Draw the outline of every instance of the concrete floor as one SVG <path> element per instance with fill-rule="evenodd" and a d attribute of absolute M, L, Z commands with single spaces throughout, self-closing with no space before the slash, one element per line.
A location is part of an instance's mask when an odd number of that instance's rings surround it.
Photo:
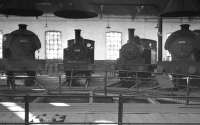
<path fill-rule="evenodd" d="M 63 106 L 55 106 L 55 104 L 34 103 L 30 103 L 30 122 L 54 122 L 58 121 L 65 122 L 95 122 L 99 121 L 110 122 L 116 123 L 118 118 L 118 104 L 114 103 L 110 104 L 106 103 L 101 104 L 99 103 L 88 104 L 84 103 L 68 103 Z M 200 105 L 193 105 L 173 104 L 124 104 L 123 122 L 130 123 L 200 123 Z M 0 122 L 23 122 L 24 117 L 23 104 L 18 104 L 7 105 L 0 103 Z M 14 110 L 11 112 L 9 111 Z"/>

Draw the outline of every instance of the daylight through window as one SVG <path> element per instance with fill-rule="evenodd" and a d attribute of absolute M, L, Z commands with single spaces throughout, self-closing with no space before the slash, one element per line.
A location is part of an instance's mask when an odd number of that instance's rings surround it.
<path fill-rule="evenodd" d="M 112 32 L 107 32 L 106 35 L 106 58 L 109 60 L 117 60 L 115 59 L 119 58 L 119 51 L 122 45 L 122 34 L 121 32 L 111 31 Z"/>
<path fill-rule="evenodd" d="M 62 47 L 61 36 L 61 32 L 59 31 L 48 31 L 45 33 L 46 49 L 46 58 L 49 59 L 62 59 L 63 55 Z"/>

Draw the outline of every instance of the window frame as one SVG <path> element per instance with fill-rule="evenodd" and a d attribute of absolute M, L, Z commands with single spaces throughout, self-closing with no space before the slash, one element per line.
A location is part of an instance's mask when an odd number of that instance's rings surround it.
<path fill-rule="evenodd" d="M 3 59 L 3 39 L 4 33 L 3 35 L 3 30 L 0 30 L 0 35 L 2 35 L 1 43 L 0 44 L 1 44 L 0 55 L 0 59 Z"/>
<path fill-rule="evenodd" d="M 48 55 L 47 50 L 48 52 L 47 48 L 47 44 L 49 44 L 47 40 L 47 34 L 53 32 L 60 33 L 61 46 L 60 44 L 61 48 L 61 52 L 63 50 L 62 45 L 62 32 L 57 30 L 47 30 L 49 31 L 45 31 L 45 59 L 49 59 L 52 60 L 50 59 L 55 60 L 63 59 L 63 54 L 61 54 L 60 59 L 58 55 L 59 53 L 57 49 L 57 58 L 49 58 Z M 57 44 L 58 46 L 58 43 Z"/>
<path fill-rule="evenodd" d="M 120 57 L 116 57 L 116 59 L 108 58 L 108 50 L 107 41 L 108 43 L 107 38 L 107 34 L 110 33 L 119 33 L 121 36 L 121 40 L 118 42 L 120 42 L 120 46 L 118 52 L 118 54 L 121 48 L 123 43 L 122 44 L 123 39 L 122 41 L 122 34 L 123 36 L 122 32 L 118 31 L 107 31 L 105 34 L 105 42 L 106 56 L 106 60 L 115 60 Z"/>

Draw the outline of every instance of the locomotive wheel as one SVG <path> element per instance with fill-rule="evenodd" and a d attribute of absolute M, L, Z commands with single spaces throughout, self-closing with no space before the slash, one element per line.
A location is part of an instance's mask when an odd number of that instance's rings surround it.
<path fill-rule="evenodd" d="M 34 86 L 35 85 L 35 81 L 34 78 L 27 78 L 27 80 L 26 78 L 24 82 L 25 86 Z"/>
<path fill-rule="evenodd" d="M 66 80 L 63 84 L 63 85 L 72 86 L 84 86 L 86 89 L 89 85 L 90 78 L 88 77 L 90 77 L 90 73 L 80 72 L 76 73 L 74 73 L 69 75 L 69 73 L 66 73 Z M 72 77 L 76 77 L 74 78 L 69 78 L 72 74 Z"/>
<path fill-rule="evenodd" d="M 16 87 L 14 78 L 13 78 L 9 76 L 8 76 L 7 80 L 7 84 L 10 89 L 15 89 L 15 87 Z"/>
<path fill-rule="evenodd" d="M 7 86 L 11 89 L 15 89 L 16 86 L 15 83 L 14 73 L 9 71 L 6 73 L 7 77 Z"/>
<path fill-rule="evenodd" d="M 125 71 L 120 71 L 119 73 L 120 81 L 118 85 L 117 84 L 118 87 L 129 88 L 135 85 L 136 83 L 136 79 L 134 77 L 135 74 L 134 72 L 130 73 L 129 73 Z M 133 78 L 122 78 L 124 77 L 133 77 Z"/>
<path fill-rule="evenodd" d="M 25 79 L 24 84 L 26 86 L 34 86 L 35 84 L 35 72 L 31 71 L 29 72 L 27 72 L 27 76 L 29 76 L 29 77 Z"/>
<path fill-rule="evenodd" d="M 74 76 L 79 77 L 81 78 L 74 79 L 73 81 L 75 85 L 81 86 L 85 86 L 86 87 L 88 83 L 88 79 L 87 81 L 88 78 L 82 78 L 82 77 L 86 77 L 86 75 L 82 73 L 79 73 Z"/>
<path fill-rule="evenodd" d="M 183 77 L 177 76 L 173 76 L 173 83 L 175 88 L 178 89 L 182 89 L 186 88 L 186 82 L 188 82 L 184 79 L 180 79 Z"/>

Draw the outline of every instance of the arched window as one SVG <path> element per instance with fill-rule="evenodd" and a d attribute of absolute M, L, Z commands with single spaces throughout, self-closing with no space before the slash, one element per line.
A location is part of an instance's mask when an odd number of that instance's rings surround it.
<path fill-rule="evenodd" d="M 59 31 L 46 31 L 45 34 L 45 43 L 46 43 L 45 45 L 46 59 L 62 59 L 63 57 L 62 43 L 61 40 L 61 32 Z"/>
<path fill-rule="evenodd" d="M 106 32 L 106 58 L 109 60 L 117 60 L 115 59 L 119 58 L 119 51 L 122 45 L 122 34 L 121 32 L 113 31 L 109 31 L 111 32 Z"/>

